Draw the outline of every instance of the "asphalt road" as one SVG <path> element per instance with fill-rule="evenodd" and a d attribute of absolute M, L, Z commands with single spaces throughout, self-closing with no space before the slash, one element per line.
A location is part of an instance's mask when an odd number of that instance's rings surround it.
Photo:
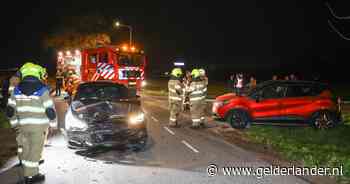
<path fill-rule="evenodd" d="M 167 127 L 169 113 L 167 109 L 167 100 L 165 99 L 147 96 L 143 98 L 143 107 L 147 117 L 148 123 L 149 141 L 145 150 L 141 152 L 135 152 L 123 149 L 110 151 L 91 156 L 83 156 L 75 151 L 67 148 L 64 136 L 61 133 L 51 138 L 51 147 L 45 148 L 44 153 L 45 162 L 41 167 L 41 171 L 46 174 L 46 179 L 45 183 L 52 184 L 93 184 L 97 183 L 102 184 L 129 183 L 133 184 L 160 183 L 198 183 L 202 184 L 209 183 L 256 183 L 299 184 L 307 182 L 298 177 L 292 176 L 265 176 L 261 178 L 256 176 L 225 176 L 220 167 L 269 167 L 269 164 L 262 160 L 256 154 L 230 144 L 203 131 L 199 130 L 193 130 L 189 128 L 190 120 L 186 115 L 182 117 L 182 128 L 171 128 Z M 14 157 L 0 173 L 0 184 L 15 183 L 21 172 L 15 167 L 11 167 L 18 161 Z M 56 107 L 59 113 L 59 120 L 62 127 L 63 121 L 64 112 L 67 106 L 63 100 L 56 99 Z M 207 169 L 210 164 L 214 164 L 218 166 L 218 172 L 216 176 L 208 176 Z"/>

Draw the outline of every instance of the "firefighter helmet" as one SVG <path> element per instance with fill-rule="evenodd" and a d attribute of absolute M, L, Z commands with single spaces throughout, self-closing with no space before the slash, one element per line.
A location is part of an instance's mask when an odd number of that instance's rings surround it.
<path fill-rule="evenodd" d="M 194 78 L 198 78 L 200 75 L 200 73 L 198 69 L 193 69 L 191 73 L 192 77 Z"/>
<path fill-rule="evenodd" d="M 177 77 L 181 77 L 182 73 L 182 72 L 181 68 L 174 68 L 171 73 L 172 76 Z"/>
<path fill-rule="evenodd" d="M 22 78 L 29 76 L 31 76 L 35 77 L 39 79 L 41 79 L 42 75 L 43 69 L 41 66 L 34 64 L 30 62 L 28 62 L 24 64 L 20 69 L 21 74 Z"/>

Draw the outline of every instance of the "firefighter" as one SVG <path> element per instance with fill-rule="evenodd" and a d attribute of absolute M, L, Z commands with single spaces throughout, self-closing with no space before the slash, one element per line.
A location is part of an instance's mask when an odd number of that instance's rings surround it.
<path fill-rule="evenodd" d="M 179 68 L 174 68 L 171 73 L 171 75 L 170 79 L 168 83 L 169 99 L 169 108 L 170 112 L 169 125 L 171 127 L 177 127 L 178 125 L 178 118 L 182 108 L 183 96 L 183 92 L 184 86 L 181 81 L 182 74 L 182 70 Z"/>
<path fill-rule="evenodd" d="M 208 79 L 206 75 L 206 74 L 205 70 L 201 68 L 200 70 L 199 68 L 199 73 L 200 81 L 201 85 L 204 85 L 202 92 L 203 90 L 203 99 L 201 101 L 201 109 L 200 107 L 201 115 L 201 119 L 200 123 L 201 127 L 204 127 L 205 125 L 205 116 L 206 102 L 205 100 L 207 96 Z"/>
<path fill-rule="evenodd" d="M 56 119 L 56 114 L 53 102 L 49 95 L 48 88 L 43 84 L 42 80 L 45 74 L 45 70 L 41 66 L 31 63 L 25 63 L 20 69 L 22 80 L 15 88 L 9 100 L 6 113 L 9 118 L 12 127 L 18 130 L 17 140 L 18 142 L 18 156 L 22 164 L 21 165 L 23 169 L 24 177 L 20 183 L 34 183 L 42 181 L 46 178 L 44 175 L 39 173 L 39 164 L 42 154 L 45 137 L 45 132 L 49 126 L 52 127 L 58 126 L 54 123 L 49 122 Z"/>
<path fill-rule="evenodd" d="M 198 69 L 193 69 L 191 73 L 192 77 L 192 81 L 188 90 L 189 90 L 189 98 L 191 106 L 190 105 L 190 110 L 191 114 L 192 124 L 191 128 L 192 128 L 196 129 L 200 127 L 202 113 L 203 99 L 205 98 L 204 94 L 204 90 L 205 86 L 203 82 L 200 78 L 200 73 Z"/>
<path fill-rule="evenodd" d="M 61 96 L 61 89 L 63 85 L 64 87 L 63 82 L 64 81 L 63 72 L 59 69 L 58 69 L 56 75 L 56 89 L 55 96 Z"/>

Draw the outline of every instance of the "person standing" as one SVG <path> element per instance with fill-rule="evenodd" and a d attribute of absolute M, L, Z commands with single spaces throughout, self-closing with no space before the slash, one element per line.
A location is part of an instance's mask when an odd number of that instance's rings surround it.
<path fill-rule="evenodd" d="M 171 76 L 169 81 L 168 82 L 168 90 L 169 95 L 168 97 L 170 114 L 169 121 L 169 126 L 172 127 L 177 127 L 178 125 L 178 120 L 180 112 L 181 112 L 183 100 L 183 92 L 184 86 L 181 81 L 182 74 L 182 70 L 179 68 L 174 68 L 171 73 Z"/>
<path fill-rule="evenodd" d="M 202 104 L 204 97 L 204 90 L 205 86 L 201 80 L 200 78 L 200 74 L 198 69 L 193 69 L 191 73 L 192 77 L 192 81 L 188 90 L 189 94 L 190 105 L 190 110 L 191 114 L 192 124 L 191 128 L 196 129 L 200 128 L 200 125 L 202 113 L 202 108 L 203 104 Z"/>
<path fill-rule="evenodd" d="M 235 75 L 233 74 L 231 75 L 230 76 L 228 83 L 229 92 L 234 93 L 235 93 Z"/>
<path fill-rule="evenodd" d="M 56 119 L 56 113 L 53 102 L 49 95 L 49 91 L 46 85 L 42 81 L 46 71 L 40 66 L 29 62 L 23 65 L 20 69 L 22 80 L 15 88 L 9 100 L 9 101 L 6 113 L 10 120 L 11 126 L 18 131 L 17 139 L 18 143 L 18 152 L 21 165 L 23 169 L 24 177 L 20 183 L 24 183 L 27 184 L 39 182 L 45 180 L 45 176 L 39 172 L 39 163 L 42 156 L 43 147 L 45 139 L 45 132 L 49 127 L 56 127 L 57 124 L 49 122 Z"/>
<path fill-rule="evenodd" d="M 249 90 L 255 89 L 254 88 L 256 87 L 257 83 L 256 79 L 252 76 L 250 77 Z"/>
<path fill-rule="evenodd" d="M 243 75 L 242 73 L 238 73 L 240 74 L 236 75 L 235 85 L 236 93 L 237 96 L 240 96 L 243 90 L 244 85 L 243 81 L 244 83 Z"/>
<path fill-rule="evenodd" d="M 200 120 L 201 118 L 200 125 L 202 127 L 206 126 L 205 125 L 205 112 L 207 104 L 206 105 L 207 92 L 208 82 L 208 78 L 207 78 L 205 70 L 201 68 L 199 71 L 200 85 L 203 85 L 202 91 L 203 93 L 203 98 L 200 103 L 201 103 L 201 107 L 200 110 L 201 115 Z"/>
<path fill-rule="evenodd" d="M 55 95 L 56 94 L 55 96 L 61 96 L 61 89 L 63 86 L 63 79 L 64 81 L 63 72 L 59 69 L 58 68 L 56 75 L 56 91 Z"/>

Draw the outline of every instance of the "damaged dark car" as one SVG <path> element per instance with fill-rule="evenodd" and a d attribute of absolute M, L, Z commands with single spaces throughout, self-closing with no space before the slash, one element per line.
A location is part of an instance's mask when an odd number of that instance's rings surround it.
<path fill-rule="evenodd" d="M 127 146 L 139 150 L 144 148 L 147 142 L 147 136 L 146 119 L 141 107 L 141 103 L 136 94 L 136 92 L 120 84 L 109 82 L 90 82 L 81 84 L 78 88 L 77 92 L 72 100 L 65 116 L 65 128 L 68 141 L 68 148 L 85 149 L 100 146 L 114 147 L 117 146 Z"/>

